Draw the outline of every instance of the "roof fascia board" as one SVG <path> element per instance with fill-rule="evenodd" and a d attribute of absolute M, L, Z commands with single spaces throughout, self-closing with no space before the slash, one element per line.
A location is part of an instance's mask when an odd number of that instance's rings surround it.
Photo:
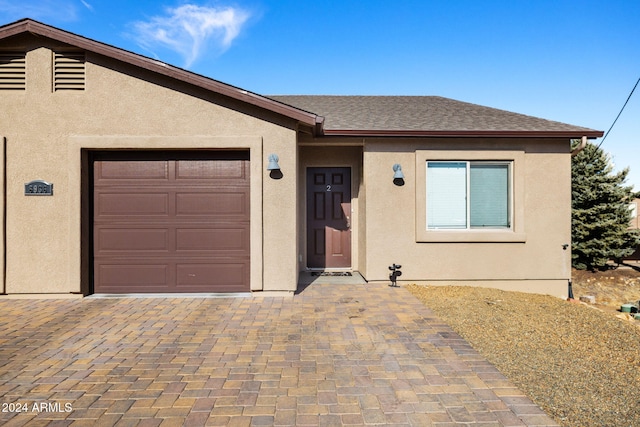
<path fill-rule="evenodd" d="M 25 32 L 59 41 L 89 51 L 134 65 L 169 77 L 174 78 L 246 103 L 278 113 L 296 120 L 312 128 L 314 133 L 321 133 L 324 119 L 316 115 L 259 95 L 171 65 L 131 52 L 81 36 L 28 19 L 8 25 L 0 29 L 0 40 L 15 35 Z"/>
<path fill-rule="evenodd" d="M 351 136 L 374 137 L 389 137 L 393 136 L 400 137 L 493 137 L 500 138 L 513 137 L 538 138 L 542 137 L 549 138 L 553 137 L 566 138 L 579 138 L 586 136 L 590 139 L 598 138 L 603 136 L 604 132 L 592 130 L 578 131 L 462 131 L 454 130 L 448 131 L 408 130 L 350 130 L 324 129 L 324 135 L 329 136 Z"/>

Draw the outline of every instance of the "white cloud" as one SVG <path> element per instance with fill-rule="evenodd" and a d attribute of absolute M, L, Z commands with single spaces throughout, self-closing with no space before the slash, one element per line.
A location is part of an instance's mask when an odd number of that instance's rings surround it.
<path fill-rule="evenodd" d="M 205 53 L 205 51 L 213 45 L 219 53 L 225 51 L 239 34 L 242 27 L 249 17 L 249 13 L 240 9 L 229 7 L 209 7 L 186 4 L 175 8 L 166 8 L 166 15 L 153 17 L 147 21 L 133 23 L 136 39 L 139 44 L 152 52 L 159 48 L 167 48 L 180 54 L 184 59 L 184 67 L 188 68 Z"/>
<path fill-rule="evenodd" d="M 89 3 L 84 0 L 80 0 L 83 5 L 88 9 L 93 12 L 94 10 L 93 6 Z"/>

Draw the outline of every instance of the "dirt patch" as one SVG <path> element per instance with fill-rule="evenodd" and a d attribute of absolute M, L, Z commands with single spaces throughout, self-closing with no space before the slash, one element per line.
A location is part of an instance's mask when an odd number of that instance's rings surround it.
<path fill-rule="evenodd" d="M 560 424 L 564 426 L 640 426 L 640 328 L 637 321 L 624 321 L 616 317 L 613 307 L 635 295 L 627 286 L 626 279 L 634 277 L 637 271 L 592 276 L 581 274 L 574 278 L 574 294 L 599 291 L 596 297 L 608 301 L 607 310 L 600 310 L 588 305 L 568 302 L 555 297 L 474 287 L 408 286 L 409 290 L 457 332 Z M 597 277 L 601 280 L 588 280 Z"/>
<path fill-rule="evenodd" d="M 592 272 L 573 269 L 572 274 L 573 290 L 575 298 L 582 296 L 589 295 L 594 296 L 596 300 L 596 306 L 606 310 L 615 311 L 619 310 L 621 305 L 634 302 L 637 303 L 640 299 L 640 264 L 635 262 L 624 264 L 617 268 L 613 268 L 605 271 Z"/>

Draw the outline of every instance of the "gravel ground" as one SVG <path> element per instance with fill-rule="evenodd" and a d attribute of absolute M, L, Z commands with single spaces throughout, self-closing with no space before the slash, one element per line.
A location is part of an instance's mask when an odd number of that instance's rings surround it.
<path fill-rule="evenodd" d="M 640 321 L 627 321 L 617 318 L 613 312 L 604 311 L 585 305 L 565 301 L 555 297 L 472 287 L 449 287 L 408 285 L 408 289 L 446 322 L 562 426 L 610 426 L 623 427 L 640 426 Z"/>

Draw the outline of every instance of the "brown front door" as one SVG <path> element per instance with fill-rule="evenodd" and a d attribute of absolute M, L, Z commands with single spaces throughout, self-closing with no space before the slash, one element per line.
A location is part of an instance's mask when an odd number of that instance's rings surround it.
<path fill-rule="evenodd" d="M 333 168 L 307 168 L 307 262 L 309 268 L 351 268 L 351 177 L 350 168 L 341 167 Z"/>
<path fill-rule="evenodd" d="M 249 279 L 250 254 L 249 249 L 249 163 L 248 152 L 212 151 L 200 152 L 97 153 L 93 155 L 93 279 L 95 293 L 131 293 L 246 292 L 250 290 Z"/>

